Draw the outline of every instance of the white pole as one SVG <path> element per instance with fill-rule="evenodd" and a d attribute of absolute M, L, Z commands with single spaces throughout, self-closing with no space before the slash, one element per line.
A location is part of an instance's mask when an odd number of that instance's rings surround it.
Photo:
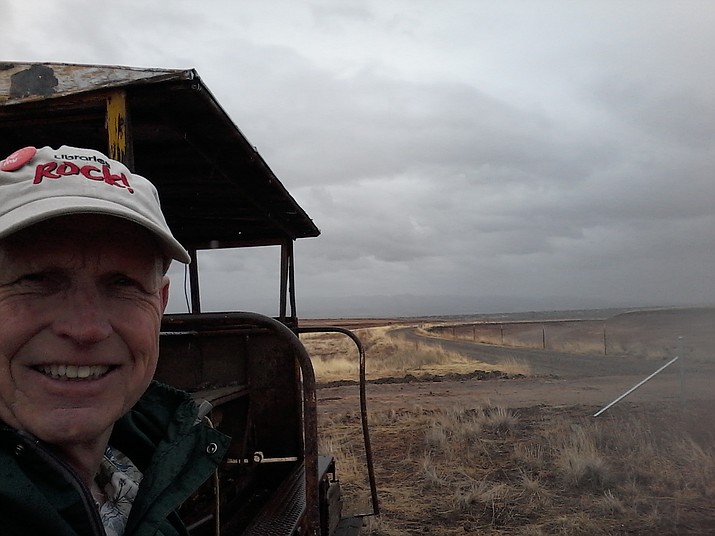
<path fill-rule="evenodd" d="M 597 417 L 601 414 L 620 401 L 651 379 L 680 358 L 677 356 L 661 367 L 653 373 L 630 389 L 593 415 L 593 417 Z"/>

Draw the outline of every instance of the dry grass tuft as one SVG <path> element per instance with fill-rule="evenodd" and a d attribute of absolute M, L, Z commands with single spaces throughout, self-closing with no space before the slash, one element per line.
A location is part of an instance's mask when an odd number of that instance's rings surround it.
<path fill-rule="evenodd" d="M 358 479 L 362 472 L 363 467 L 362 463 L 358 461 L 352 446 L 345 436 L 337 436 L 327 435 L 319 438 L 319 452 L 335 457 L 340 466 L 339 469 L 341 477 L 349 481 Z"/>
<path fill-rule="evenodd" d="M 507 434 L 513 431 L 514 427 L 518 422 L 517 414 L 511 410 L 503 407 L 498 406 L 496 407 L 489 408 L 484 412 L 483 424 L 485 428 L 497 434 Z"/>
<path fill-rule="evenodd" d="M 555 438 L 557 443 L 555 447 L 558 459 L 558 466 L 564 479 L 568 484 L 578 488 L 589 488 L 602 489 L 610 483 L 610 467 L 596 445 L 596 439 L 593 434 L 593 430 L 588 430 L 581 426 L 574 425 L 569 436 Z"/>
<path fill-rule="evenodd" d="M 432 458 L 432 455 L 426 452 L 422 463 L 421 475 L 424 481 L 424 487 L 427 489 L 448 487 L 449 481 L 447 474 L 442 471 L 434 462 Z"/>
<path fill-rule="evenodd" d="M 604 492 L 603 495 L 598 502 L 604 513 L 609 515 L 622 514 L 626 511 L 626 508 L 621 500 L 615 495 L 613 491 L 609 489 Z"/>

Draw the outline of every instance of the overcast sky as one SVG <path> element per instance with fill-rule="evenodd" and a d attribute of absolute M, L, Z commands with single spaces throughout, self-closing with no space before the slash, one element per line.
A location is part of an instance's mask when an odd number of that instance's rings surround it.
<path fill-rule="evenodd" d="M 368 314 L 437 314 L 578 307 L 715 304 L 715 1 L 661 1 L 297 0 L 178 0 L 68 1 L 0 0 L 0 59 L 7 61 L 49 61 L 195 69 L 265 160 L 322 231 L 321 237 L 296 242 L 298 313 L 309 316 Z M 206 309 L 257 309 L 272 315 L 263 302 L 277 303 L 278 254 L 272 251 L 224 252 L 200 258 Z M 173 271 L 175 290 L 182 290 L 181 271 Z M 180 291 L 171 301 L 180 310 Z"/>

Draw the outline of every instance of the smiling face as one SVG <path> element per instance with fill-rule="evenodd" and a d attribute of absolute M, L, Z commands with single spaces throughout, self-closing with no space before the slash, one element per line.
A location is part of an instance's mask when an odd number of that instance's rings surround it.
<path fill-rule="evenodd" d="M 158 338 L 161 317 L 168 297 L 168 280 L 163 276 L 162 263 L 157 247 L 148 232 L 130 222 L 107 216 L 78 215 L 58 218 L 32 226 L 0 242 L 0 419 L 14 428 L 27 431 L 46 442 L 57 445 L 88 444 L 108 438 L 114 423 L 133 406 L 146 389 L 154 374 L 158 357 Z"/>

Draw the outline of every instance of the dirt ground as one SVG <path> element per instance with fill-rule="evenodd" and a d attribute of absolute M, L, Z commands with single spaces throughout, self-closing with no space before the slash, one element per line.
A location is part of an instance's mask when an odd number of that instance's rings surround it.
<path fill-rule="evenodd" d="M 515 409 L 540 405 L 560 407 L 573 406 L 589 407 L 596 412 L 643 380 L 643 376 L 628 375 L 591 378 L 527 378 L 480 380 L 452 380 L 423 382 L 367 384 L 368 411 L 413 409 L 418 406 L 427 410 L 460 407 L 472 407 L 479 404 L 501 406 Z M 630 403 L 645 403 L 689 401 L 712 401 L 715 411 L 715 375 L 711 369 L 708 375 L 688 375 L 685 379 L 685 393 L 682 395 L 680 375 L 676 372 L 662 375 L 634 392 L 625 399 Z M 319 413 L 327 415 L 355 410 L 359 407 L 358 391 L 354 385 L 320 389 L 318 396 Z"/>
<path fill-rule="evenodd" d="M 715 309 L 698 310 L 696 322 L 691 310 L 682 314 L 676 313 L 665 319 L 649 314 L 625 317 L 614 323 L 613 332 L 620 329 L 636 339 L 657 341 L 657 351 L 642 346 L 635 352 L 625 348 L 606 356 L 593 352 L 571 353 L 535 348 L 504 347 L 451 337 L 443 333 L 441 337 L 427 336 L 415 327 L 400 328 L 395 334 L 417 344 L 435 344 L 481 361 L 497 364 L 502 360 L 519 360 L 530 364 L 533 374 L 527 377 L 477 373 L 471 375 L 419 378 L 412 376 L 371 382 L 367 386 L 368 414 L 408 411 L 426 411 L 485 406 L 498 406 L 514 409 L 529 426 L 536 426 L 548 417 L 594 419 L 594 414 L 635 386 L 668 362 L 675 354 L 663 351 L 664 325 L 677 325 L 677 333 L 687 333 L 688 346 L 680 348 L 680 359 L 634 391 L 600 417 L 639 411 L 657 414 L 661 408 L 697 408 L 698 422 L 692 425 L 715 435 L 715 346 L 711 343 L 715 328 Z M 318 412 L 323 419 L 359 411 L 359 391 L 356 385 L 325 385 L 318 390 Z M 699 501 L 680 511 L 678 524 L 670 531 L 658 530 L 657 534 L 715 534 L 715 513 L 707 502 Z M 380 433 L 374 445 L 375 457 L 380 459 L 379 477 L 392 474 L 400 460 L 401 439 Z M 404 534 L 458 534 L 436 526 L 405 529 Z M 498 534 L 522 534 L 522 532 L 475 530 L 476 524 L 462 526 L 463 533 Z M 602 534 L 651 534 L 650 529 L 627 528 L 608 530 Z M 403 523 L 407 528 L 410 521 L 404 518 Z"/>

